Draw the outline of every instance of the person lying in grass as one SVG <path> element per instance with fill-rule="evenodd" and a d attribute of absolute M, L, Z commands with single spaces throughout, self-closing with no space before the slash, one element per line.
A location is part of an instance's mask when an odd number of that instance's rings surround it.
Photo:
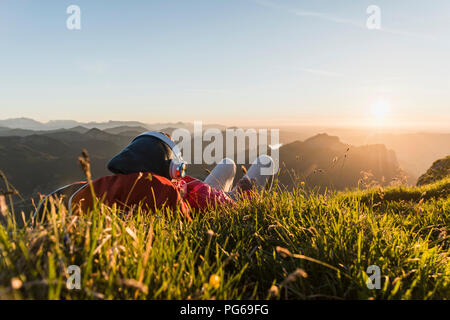
<path fill-rule="evenodd" d="M 264 167 L 273 168 L 273 159 L 265 154 L 256 159 L 244 177 L 233 187 L 233 182 L 236 171 L 236 165 L 233 160 L 226 158 L 219 162 L 204 181 L 185 175 L 186 166 L 177 147 L 168 135 L 157 132 L 146 132 L 133 139 L 131 143 L 108 162 L 108 168 L 114 175 L 102 177 L 92 181 L 92 188 L 85 182 L 79 182 L 58 190 L 53 195 L 59 196 L 65 194 L 68 200 L 67 204 L 73 213 L 85 212 L 94 207 L 95 198 L 102 199 L 103 203 L 109 206 L 116 205 L 122 210 L 129 211 L 141 204 L 143 208 L 151 211 L 165 207 L 175 211 L 179 210 L 190 221 L 190 211 L 202 211 L 214 206 L 226 206 L 233 205 L 238 194 L 241 193 L 247 196 L 252 196 L 252 187 L 263 188 L 272 176 L 262 175 L 260 170 Z"/>

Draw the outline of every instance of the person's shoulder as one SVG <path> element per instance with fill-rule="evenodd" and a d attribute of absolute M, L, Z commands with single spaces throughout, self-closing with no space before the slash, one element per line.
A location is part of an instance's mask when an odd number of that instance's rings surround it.
<path fill-rule="evenodd" d="M 195 177 L 187 176 L 187 175 L 179 180 L 184 181 L 187 183 L 198 180 L 199 179 L 193 178 Z"/>
<path fill-rule="evenodd" d="M 112 188 L 124 188 L 126 189 L 134 187 L 149 185 L 154 186 L 158 185 L 173 186 L 170 180 L 162 176 L 157 175 L 150 172 L 135 172 L 137 173 L 123 174 L 117 174 L 106 176 L 101 177 L 94 180 L 93 182 L 96 192 L 98 189 L 101 193 L 104 188 L 106 190 Z"/>
<path fill-rule="evenodd" d="M 116 174 L 100 178 L 100 179 L 104 179 L 125 180 L 129 180 L 134 181 L 143 179 L 151 181 L 153 180 L 157 180 L 163 182 L 170 182 L 170 180 L 165 177 L 155 174 L 151 172 L 135 172 L 137 173 L 121 174 Z"/>

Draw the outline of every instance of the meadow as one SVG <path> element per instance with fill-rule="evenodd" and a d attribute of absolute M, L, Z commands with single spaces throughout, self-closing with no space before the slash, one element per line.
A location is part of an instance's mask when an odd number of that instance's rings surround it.
<path fill-rule="evenodd" d="M 51 201 L 50 209 L 36 219 L 22 213 L 20 222 L 3 204 L 3 222 L 0 226 L 0 299 L 448 299 L 450 295 L 449 233 L 450 193 L 450 178 L 419 187 L 375 187 L 365 190 L 319 193 L 302 182 L 290 193 L 275 185 L 270 191 L 264 191 L 251 200 L 241 198 L 234 207 L 215 209 L 193 215 L 193 221 L 189 222 L 178 213 L 165 210 L 150 213 L 138 208 L 126 215 L 99 202 L 95 209 L 78 216 L 70 216 L 60 200 Z M 366 268 L 371 265 L 379 266 L 381 273 L 381 289 L 368 289 Z M 81 289 L 67 289 L 68 266 L 79 266 L 81 271 Z"/>

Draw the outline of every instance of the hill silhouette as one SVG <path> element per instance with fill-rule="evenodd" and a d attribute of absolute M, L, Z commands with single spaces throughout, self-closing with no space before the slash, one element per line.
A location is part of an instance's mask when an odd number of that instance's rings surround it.
<path fill-rule="evenodd" d="M 129 138 L 118 135 L 112 135 L 97 129 L 93 129 L 83 133 L 68 131 L 63 131 L 41 134 L 36 134 L 23 137 L 0 137 L 0 169 L 4 171 L 8 179 L 21 193 L 26 198 L 37 194 L 37 192 L 46 193 L 52 191 L 57 187 L 84 178 L 78 166 L 77 159 L 82 149 L 89 150 L 92 160 L 92 171 L 95 176 L 107 175 L 106 163 L 114 154 L 118 152 L 129 142 Z"/>
<path fill-rule="evenodd" d="M 442 159 L 437 160 L 433 164 L 423 175 L 419 177 L 417 184 L 417 186 L 419 186 L 435 182 L 450 176 L 450 155 Z"/>
<path fill-rule="evenodd" d="M 339 138 L 325 134 L 319 134 L 302 142 L 298 141 L 280 147 L 280 164 L 281 170 L 280 180 L 283 184 L 291 187 L 299 181 L 304 181 L 307 185 L 340 190 L 357 186 L 366 187 L 373 185 L 389 185 L 399 181 L 406 182 L 409 175 L 400 168 L 394 151 L 388 150 L 385 146 L 380 144 L 355 147 L 341 142 Z"/>
<path fill-rule="evenodd" d="M 450 154 L 450 133 L 411 133 L 385 134 L 379 133 L 365 136 L 363 135 L 352 136 L 348 135 L 339 136 L 345 141 L 354 145 L 377 144 L 384 144 L 386 147 L 395 151 L 398 157 L 399 162 L 404 169 L 418 177 L 431 166 L 436 159 L 442 158 Z"/>

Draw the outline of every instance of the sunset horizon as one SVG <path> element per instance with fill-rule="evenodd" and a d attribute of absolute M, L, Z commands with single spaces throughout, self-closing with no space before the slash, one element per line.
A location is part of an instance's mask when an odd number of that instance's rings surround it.
<path fill-rule="evenodd" d="M 29 11 L 23 11 L 23 5 L 14 1 L 3 1 L 0 5 L 0 47 L 2 51 L 0 89 L 1 118 L 29 117 L 41 121 L 56 119 L 69 119 L 85 121 L 104 121 L 124 118 L 149 122 L 201 121 L 250 126 L 278 123 L 285 125 L 305 124 L 324 125 L 339 123 L 346 126 L 393 127 L 418 126 L 432 129 L 450 127 L 450 80 L 446 76 L 450 71 L 446 53 L 450 48 L 445 31 L 449 25 L 450 3 L 440 0 L 430 8 L 415 0 L 415 6 L 381 0 L 374 7 L 366 0 L 357 3 L 325 1 L 311 3 L 304 1 L 235 0 L 220 4 L 205 4 L 176 1 L 177 5 L 164 5 L 160 3 L 131 4 L 81 1 L 76 5 L 79 10 L 79 26 L 69 29 L 65 24 L 78 23 L 77 11 L 66 12 L 71 2 L 61 0 L 56 4 L 29 3 Z"/>

